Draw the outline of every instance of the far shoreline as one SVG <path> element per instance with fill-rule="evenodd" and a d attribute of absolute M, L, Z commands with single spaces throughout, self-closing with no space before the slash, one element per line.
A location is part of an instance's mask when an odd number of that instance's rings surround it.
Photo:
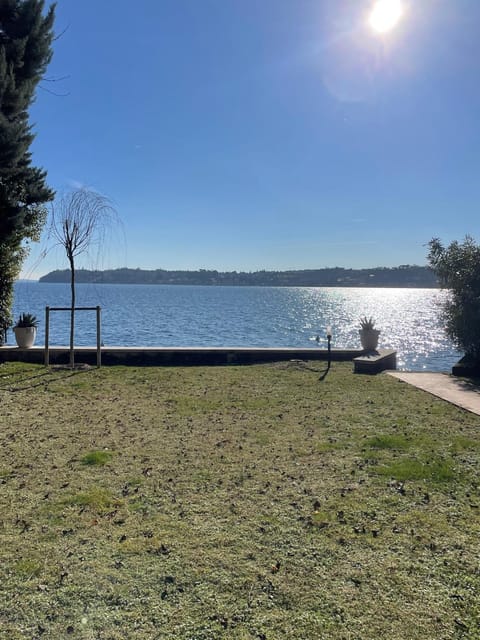
<path fill-rule="evenodd" d="M 200 269 L 196 271 L 176 270 L 169 271 L 162 269 L 148 270 L 124 268 L 105 270 L 95 270 L 77 269 L 76 274 L 76 283 L 109 284 L 189 285 L 202 286 L 233 286 L 290 287 L 397 288 L 438 289 L 439 284 L 435 275 L 429 267 L 413 265 L 402 265 L 398 267 L 379 267 L 367 269 L 349 269 L 338 267 L 331 268 L 283 271 L 227 272 Z M 50 272 L 39 278 L 38 283 L 70 283 L 70 271 L 65 269 Z"/>
<path fill-rule="evenodd" d="M 126 282 L 93 282 L 76 282 L 76 284 L 87 285 L 128 286 L 167 286 L 202 287 L 209 287 L 264 288 L 320 288 L 333 289 L 337 288 L 354 289 L 424 289 L 433 290 L 440 289 L 440 285 L 376 285 L 372 284 L 358 285 L 349 284 L 345 285 L 340 284 L 296 285 L 245 284 L 205 283 L 158 283 Z M 66 285 L 70 283 L 63 281 L 46 282 L 39 280 L 17 280 L 16 283 L 35 284 L 59 284 Z"/>

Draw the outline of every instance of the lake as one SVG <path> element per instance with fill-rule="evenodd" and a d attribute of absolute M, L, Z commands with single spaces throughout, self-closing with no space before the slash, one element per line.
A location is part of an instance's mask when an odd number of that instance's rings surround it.
<path fill-rule="evenodd" d="M 203 346 L 326 347 L 325 328 L 331 324 L 333 331 L 332 348 L 359 348 L 359 316 L 373 316 L 381 332 L 379 347 L 395 348 L 398 353 L 398 367 L 402 369 L 440 371 L 450 369 L 460 356 L 444 333 L 440 318 L 439 304 L 446 294 L 436 289 L 333 288 L 273 287 L 224 287 L 165 285 L 133 285 L 79 284 L 77 288 L 77 306 L 102 306 L 102 340 L 105 346 Z M 22 312 L 34 313 L 40 320 L 37 344 L 44 344 L 45 306 L 69 306 L 69 285 L 20 281 L 15 284 L 14 313 L 16 318 Z M 80 346 L 94 345 L 96 341 L 95 312 L 84 311 L 76 313 L 76 344 Z M 67 345 L 69 316 L 67 312 L 51 312 L 50 345 Z M 14 335 L 9 331 L 8 344 L 14 344 Z"/>

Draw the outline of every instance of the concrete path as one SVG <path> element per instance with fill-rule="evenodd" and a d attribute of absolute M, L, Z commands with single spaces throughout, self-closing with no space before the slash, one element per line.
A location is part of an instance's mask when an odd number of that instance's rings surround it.
<path fill-rule="evenodd" d="M 398 379 L 408 383 L 443 399 L 455 405 L 478 415 L 480 415 L 480 387 L 473 384 L 466 379 L 458 378 L 446 373 L 425 373 L 394 371 L 385 372 Z"/>

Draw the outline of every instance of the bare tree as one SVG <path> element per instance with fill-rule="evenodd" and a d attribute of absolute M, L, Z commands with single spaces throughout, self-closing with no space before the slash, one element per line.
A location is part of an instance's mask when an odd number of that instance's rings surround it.
<path fill-rule="evenodd" d="M 71 296 L 70 321 L 70 354 L 69 363 L 72 368 L 74 367 L 74 341 L 76 293 L 75 284 L 75 261 L 77 257 L 96 245 L 98 248 L 103 247 L 107 231 L 117 219 L 116 212 L 108 198 L 92 190 L 85 188 L 78 188 L 61 197 L 52 207 L 50 234 L 57 244 L 64 248 L 69 264 L 71 276 L 70 282 Z"/>

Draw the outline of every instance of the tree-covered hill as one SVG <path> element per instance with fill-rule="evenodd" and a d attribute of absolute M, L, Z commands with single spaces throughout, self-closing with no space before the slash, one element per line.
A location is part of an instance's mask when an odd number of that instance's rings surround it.
<path fill-rule="evenodd" d="M 334 286 L 357 287 L 403 287 L 434 288 L 438 286 L 436 277 L 430 268 L 422 266 L 403 265 L 398 267 L 390 268 L 379 267 L 370 269 L 347 269 L 338 267 L 318 269 L 282 271 L 228 272 L 201 269 L 197 271 L 173 270 L 148 270 L 123 268 L 111 270 L 78 270 L 76 277 L 78 283 L 133 284 L 219 285 L 254 286 Z M 70 274 L 69 270 L 55 270 L 40 278 L 40 282 L 69 282 Z"/>

